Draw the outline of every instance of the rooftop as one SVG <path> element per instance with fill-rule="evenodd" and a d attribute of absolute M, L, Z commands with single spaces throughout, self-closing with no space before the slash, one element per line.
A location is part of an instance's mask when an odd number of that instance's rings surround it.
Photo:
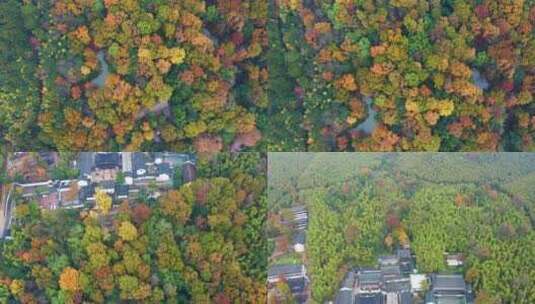
<path fill-rule="evenodd" d="M 146 164 L 152 162 L 152 160 L 146 152 L 138 152 L 132 154 L 132 163 L 134 172 L 134 176 L 138 177 L 139 176 L 143 176 L 147 173 L 147 169 L 148 169 Z"/>
<path fill-rule="evenodd" d="M 411 253 L 410 249 L 398 249 L 396 253 L 399 259 L 410 259 L 411 257 Z"/>
<path fill-rule="evenodd" d="M 335 300 L 335 304 L 353 304 L 353 295 L 351 290 L 345 290 L 338 292 L 338 293 Z"/>
<path fill-rule="evenodd" d="M 95 166 L 96 168 L 105 169 L 109 169 L 117 167 L 121 167 L 121 158 L 119 153 L 99 153 L 95 154 Z"/>
<path fill-rule="evenodd" d="M 413 303 L 412 294 L 411 292 L 402 292 L 400 295 L 399 303 L 402 304 L 411 304 Z"/>
<path fill-rule="evenodd" d="M 355 283 L 356 277 L 354 272 L 353 271 L 349 271 L 346 275 L 342 284 L 341 288 L 353 288 Z"/>
<path fill-rule="evenodd" d="M 400 266 L 398 265 L 387 265 L 385 266 L 381 266 L 381 270 L 383 274 L 383 276 L 390 278 L 391 277 L 397 277 L 401 276 Z"/>
<path fill-rule="evenodd" d="M 304 231 L 300 230 L 301 231 L 297 231 L 293 238 L 294 245 L 295 244 L 305 244 L 306 239 L 306 235 Z"/>
<path fill-rule="evenodd" d="M 362 270 L 358 272 L 358 277 L 360 284 L 379 283 L 382 279 L 382 272 L 379 270 Z"/>
<path fill-rule="evenodd" d="M 379 293 L 374 293 L 364 294 L 362 293 L 355 296 L 355 304 L 381 304 L 385 303 L 385 298 L 383 294 Z"/>
<path fill-rule="evenodd" d="M 396 280 L 390 280 L 386 282 L 385 281 L 385 285 L 384 290 L 387 292 L 409 292 L 411 289 L 411 283 L 409 278 L 400 278 Z"/>
<path fill-rule="evenodd" d="M 399 264 L 399 260 L 398 256 L 394 255 L 389 255 L 387 256 L 380 256 L 378 259 L 379 264 L 382 266 L 391 265 L 395 265 Z"/>
<path fill-rule="evenodd" d="M 186 161 L 182 166 L 182 178 L 184 183 L 187 183 L 192 181 L 195 180 L 196 176 L 196 168 L 194 163 L 190 161 Z"/>
<path fill-rule="evenodd" d="M 463 296 L 447 295 L 449 296 L 445 296 L 435 297 L 435 303 L 438 304 L 465 304 L 467 303 L 465 297 Z"/>
<path fill-rule="evenodd" d="M 305 290 L 306 282 L 304 277 L 300 277 L 300 278 L 289 279 L 286 281 L 288 286 L 293 294 L 300 293 L 304 292 Z"/>
<path fill-rule="evenodd" d="M 448 291 L 454 291 L 465 292 L 466 288 L 466 284 L 462 275 L 452 274 L 454 275 L 439 274 L 435 274 L 431 276 L 432 288 L 433 292 Z"/>
<path fill-rule="evenodd" d="M 171 167 L 169 163 L 161 163 L 157 165 L 158 170 L 158 174 L 166 174 L 170 176 L 172 175 L 172 172 Z"/>
<path fill-rule="evenodd" d="M 303 268 L 304 266 L 300 264 L 281 264 L 277 265 L 274 265 L 268 268 L 268 277 L 281 276 L 289 275 L 294 274 L 298 274 L 303 272 Z"/>

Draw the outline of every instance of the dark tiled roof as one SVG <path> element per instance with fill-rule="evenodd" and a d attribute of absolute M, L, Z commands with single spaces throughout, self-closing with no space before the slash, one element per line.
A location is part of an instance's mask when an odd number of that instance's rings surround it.
<path fill-rule="evenodd" d="M 287 280 L 287 283 L 292 293 L 301 293 L 305 291 L 306 282 L 304 277 L 300 278 Z"/>
<path fill-rule="evenodd" d="M 103 169 L 110 168 L 121 167 L 121 163 L 120 154 L 118 153 L 97 153 L 95 156 L 95 167 Z"/>
<path fill-rule="evenodd" d="M 385 298 L 383 294 L 379 293 L 372 293 L 370 294 L 358 294 L 355 298 L 355 304 L 381 304 L 385 303 Z"/>
<path fill-rule="evenodd" d="M 128 191 L 129 187 L 127 185 L 123 185 L 117 184 L 115 186 L 115 192 L 117 196 L 126 196 L 128 195 Z"/>
<path fill-rule="evenodd" d="M 402 292 L 400 295 L 400 299 L 399 303 L 402 304 L 412 304 L 412 293 L 410 292 Z"/>
<path fill-rule="evenodd" d="M 387 292 L 398 292 L 407 291 L 407 292 L 411 290 L 410 279 L 408 278 L 402 278 L 400 277 L 394 280 L 389 280 L 385 282 L 385 285 L 384 290 Z"/>
<path fill-rule="evenodd" d="M 93 184 L 83 187 L 81 187 L 79 191 L 79 199 L 82 201 L 86 200 L 88 197 L 92 197 L 93 196 L 95 192 L 95 188 Z"/>
<path fill-rule="evenodd" d="M 359 282 L 362 284 L 379 283 L 382 279 L 382 272 L 379 270 L 363 270 L 358 273 Z"/>
<path fill-rule="evenodd" d="M 268 270 L 268 275 L 269 277 L 278 276 L 283 276 L 291 274 L 297 274 L 302 272 L 302 265 L 300 264 L 281 264 L 279 265 L 275 265 L 271 266 Z"/>
<path fill-rule="evenodd" d="M 161 163 L 157 165 L 158 170 L 158 174 L 166 174 L 170 176 L 172 176 L 172 171 L 170 166 L 169 163 Z"/>
<path fill-rule="evenodd" d="M 98 187 L 102 189 L 115 189 L 115 184 L 116 184 L 115 180 L 108 180 L 100 182 Z"/>
<path fill-rule="evenodd" d="M 192 181 L 195 180 L 196 176 L 196 169 L 195 164 L 189 161 L 186 161 L 182 166 L 182 178 L 184 183 L 187 183 Z"/>
<path fill-rule="evenodd" d="M 401 273 L 399 265 L 389 265 L 387 266 L 382 266 L 381 269 L 382 272 L 385 277 L 396 277 L 401 275 Z"/>
<path fill-rule="evenodd" d="M 153 156 L 156 160 L 156 158 L 160 158 L 163 159 L 165 155 L 165 153 L 163 152 L 155 152 L 154 151 Z"/>
<path fill-rule="evenodd" d="M 295 213 L 307 212 L 306 206 L 304 205 L 297 205 L 293 207 L 292 206 L 291 210 L 294 214 Z"/>
<path fill-rule="evenodd" d="M 402 258 L 403 259 L 411 259 L 411 254 L 410 249 L 398 249 L 397 251 L 397 255 L 401 261 Z"/>
<path fill-rule="evenodd" d="M 378 259 L 379 264 L 382 265 L 397 265 L 399 262 L 399 258 L 395 255 L 389 255 L 387 256 L 380 256 Z"/>
<path fill-rule="evenodd" d="M 434 302 L 437 304 L 466 304 L 466 298 L 462 295 L 442 295 L 434 298 Z"/>
<path fill-rule="evenodd" d="M 402 273 L 406 274 L 410 274 L 412 271 L 413 266 L 411 261 L 400 262 L 400 269 Z"/>
<path fill-rule="evenodd" d="M 346 275 L 342 283 L 341 288 L 353 288 L 355 283 L 356 275 L 355 277 L 355 272 L 351 271 L 349 271 Z"/>
<path fill-rule="evenodd" d="M 441 291 L 455 291 L 464 292 L 466 289 L 466 284 L 462 276 L 463 275 L 451 275 L 435 274 L 431 276 L 432 288 L 434 292 Z"/>
<path fill-rule="evenodd" d="M 304 231 L 297 231 L 294 236 L 293 239 L 294 244 L 305 244 L 306 239 L 306 235 Z"/>
<path fill-rule="evenodd" d="M 344 291 L 339 291 L 337 295 L 335 300 L 335 304 L 353 304 L 353 298 L 352 291 L 350 290 L 342 290 Z"/>
<path fill-rule="evenodd" d="M 144 152 L 136 152 L 132 154 L 132 163 L 134 174 L 134 176 L 138 176 L 136 171 L 140 169 L 147 171 L 147 168 L 146 163 L 150 163 L 152 161 L 148 155 Z"/>

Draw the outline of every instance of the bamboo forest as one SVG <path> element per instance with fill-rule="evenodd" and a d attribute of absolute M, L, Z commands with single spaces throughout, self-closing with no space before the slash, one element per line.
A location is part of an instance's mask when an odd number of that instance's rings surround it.
<path fill-rule="evenodd" d="M 385 303 L 380 301 L 363 302 L 372 294 L 381 295 L 381 291 L 364 292 L 370 273 L 382 273 L 382 281 L 378 279 L 377 286 L 382 286 L 387 299 L 407 292 L 412 301 L 394 303 L 440 303 L 432 298 L 442 296 L 440 288 L 444 277 L 459 281 L 461 287 L 455 301 L 446 303 L 533 303 L 535 299 L 535 232 L 533 228 L 535 221 L 535 155 L 522 153 L 290 153 L 270 153 L 268 168 L 268 233 L 270 257 L 270 270 L 269 303 L 281 303 L 280 298 L 294 304 L 294 299 L 311 300 L 305 303 L 326 303 L 336 298 L 336 303 Z M 388 259 L 399 262 L 395 281 L 389 278 L 392 273 L 392 264 L 384 265 Z M 344 292 L 356 298 L 356 302 L 342 300 Z M 400 285 L 405 279 L 408 287 L 392 287 L 393 282 Z M 358 277 L 356 283 L 347 283 L 351 278 L 350 273 Z M 306 270 L 287 272 L 297 265 Z M 426 277 L 423 284 L 416 284 L 412 281 Z M 275 277 L 276 272 L 287 280 L 280 280 Z M 299 240 L 295 236 L 304 234 L 306 238 Z M 305 279 L 296 281 L 299 274 Z M 378 262 L 381 268 L 376 270 Z"/>

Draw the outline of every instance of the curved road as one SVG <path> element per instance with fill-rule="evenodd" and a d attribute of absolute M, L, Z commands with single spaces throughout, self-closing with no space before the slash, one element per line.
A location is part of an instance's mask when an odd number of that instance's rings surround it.
<path fill-rule="evenodd" d="M 12 184 L 7 184 L 9 185 L 2 185 L 2 195 L 0 205 L 0 238 L 3 238 L 5 231 L 8 227 L 10 223 L 11 217 L 11 213 L 12 205 L 10 199 L 10 197 L 12 189 Z"/>
<path fill-rule="evenodd" d="M 11 212 L 12 206 L 10 200 L 11 191 L 13 190 L 13 184 L 1 184 L 0 187 L 1 194 L 0 203 L 0 238 L 1 240 L 4 236 L 5 231 L 10 223 L 11 217 Z M 4 159 L 2 169 L 6 173 L 9 166 L 9 159 L 7 155 L 3 155 Z"/>

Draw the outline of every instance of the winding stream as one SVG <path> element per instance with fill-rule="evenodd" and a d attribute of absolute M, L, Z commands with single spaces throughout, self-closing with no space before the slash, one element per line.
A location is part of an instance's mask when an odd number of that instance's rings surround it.
<path fill-rule="evenodd" d="M 101 71 L 99 75 L 90 82 L 92 83 L 99 87 L 103 87 L 105 83 L 105 81 L 109 73 L 109 67 L 107 63 L 104 58 L 104 52 L 105 51 L 101 50 L 97 52 L 97 59 L 99 60 L 101 67 Z"/>
<path fill-rule="evenodd" d="M 483 75 L 476 69 L 472 69 L 472 78 L 474 82 L 477 86 L 483 90 L 487 90 L 488 89 L 490 85 L 489 83 Z"/>
<path fill-rule="evenodd" d="M 373 109 L 372 104 L 372 98 L 368 96 L 366 96 L 363 98 L 367 106 L 368 110 L 368 115 L 366 119 L 360 124 L 356 127 L 356 130 L 365 132 L 371 134 L 375 128 L 377 124 L 376 115 L 376 111 Z"/>

